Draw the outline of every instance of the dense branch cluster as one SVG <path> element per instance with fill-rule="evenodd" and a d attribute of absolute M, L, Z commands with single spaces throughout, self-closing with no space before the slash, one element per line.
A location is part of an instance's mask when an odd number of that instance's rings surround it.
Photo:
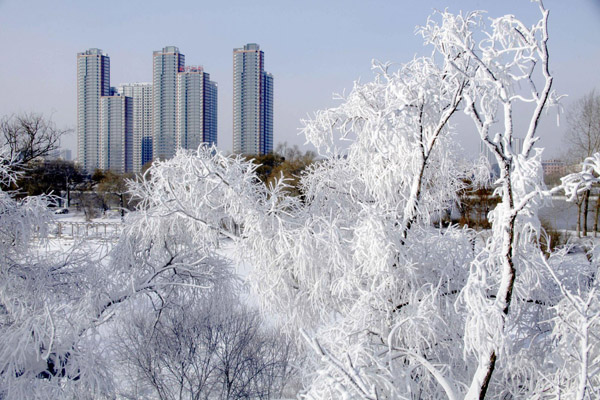
<path fill-rule="evenodd" d="M 59 149 L 60 142 L 60 138 L 70 131 L 58 129 L 51 120 L 40 114 L 30 113 L 0 118 L 0 145 L 9 152 L 8 157 L 14 160 L 18 160 L 22 166 L 37 158 L 46 156 Z"/>

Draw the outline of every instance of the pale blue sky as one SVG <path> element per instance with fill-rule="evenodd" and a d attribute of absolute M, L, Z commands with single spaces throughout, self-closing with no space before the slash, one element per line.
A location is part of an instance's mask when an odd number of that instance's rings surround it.
<path fill-rule="evenodd" d="M 318 109 L 335 105 L 331 94 L 351 89 L 354 79 L 371 80 L 370 64 L 373 58 L 383 61 L 404 62 L 430 52 L 414 34 L 415 26 L 424 23 L 433 9 L 447 8 L 451 11 L 485 9 L 493 16 L 511 13 L 531 24 L 538 18 L 537 6 L 526 0 L 444 0 L 406 1 L 402 0 L 216 1 L 96 1 L 0 0 L 0 116 L 28 110 L 50 114 L 59 126 L 74 128 L 76 121 L 76 53 L 91 47 L 102 48 L 111 57 L 111 85 L 152 80 L 152 51 L 167 45 L 177 45 L 185 56 L 187 65 L 203 65 L 219 86 L 219 148 L 231 151 L 232 97 L 232 49 L 250 42 L 259 43 L 264 51 L 266 68 L 275 78 L 275 141 L 302 145 L 304 138 L 297 135 L 301 119 Z M 595 88 L 600 89 L 600 0 L 546 0 L 545 5 L 550 11 L 550 50 L 556 90 L 571 95 L 564 102 L 565 106 Z M 542 124 L 545 131 L 541 144 L 548 148 L 545 158 L 560 154 L 560 138 L 566 126 L 555 127 L 555 114 Z M 469 154 L 477 150 L 476 141 L 463 134 L 460 141 Z M 75 148 L 75 134 L 64 142 L 70 148 Z"/>

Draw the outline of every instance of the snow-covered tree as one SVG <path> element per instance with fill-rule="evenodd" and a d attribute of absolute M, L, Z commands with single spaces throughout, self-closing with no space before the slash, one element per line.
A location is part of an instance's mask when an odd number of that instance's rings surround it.
<path fill-rule="evenodd" d="M 120 325 L 116 333 L 116 361 L 123 366 L 119 373 L 123 388 L 119 391 L 127 398 L 189 399 L 237 399 L 241 398 L 260 399 L 281 398 L 284 387 L 294 370 L 291 365 L 293 352 L 291 341 L 282 336 L 276 329 L 268 327 L 257 312 L 244 304 L 230 289 L 216 285 L 209 290 L 180 290 L 176 300 L 167 305 L 138 301 L 129 305 L 127 313 L 128 323 Z"/>
<path fill-rule="evenodd" d="M 600 97 L 592 90 L 591 92 L 579 99 L 574 103 L 569 108 L 566 114 L 567 128 L 564 139 L 568 149 L 567 156 L 570 162 L 575 164 L 583 162 L 585 158 L 593 156 L 594 153 L 600 151 Z M 589 208 L 589 203 L 591 192 L 586 191 L 581 194 L 576 203 L 578 207 L 579 219 L 578 217 L 577 231 L 578 237 L 583 231 L 583 236 L 587 236 L 588 229 L 587 220 Z M 596 203 L 594 223 L 594 235 L 596 236 L 600 211 L 600 203 L 597 199 Z"/>
<path fill-rule="evenodd" d="M 560 396 L 579 400 L 599 398 L 600 394 L 600 304 L 599 284 L 598 277 L 599 268 L 597 248 L 589 248 L 586 254 L 568 254 L 568 247 L 556 252 L 547 260 L 542 261 L 555 282 L 561 297 L 553 306 L 554 316 L 552 322 L 552 337 L 554 346 L 548 348 L 548 359 L 550 364 L 556 367 L 553 374 L 546 377 L 547 395 L 556 398 Z"/>
<path fill-rule="evenodd" d="M 87 241 L 70 245 L 50 240 L 47 234 L 52 218 L 46 205 L 53 200 L 45 197 L 30 197 L 17 201 L 8 192 L 0 191 L 0 336 L 0 398 L 78 398 L 112 396 L 115 388 L 108 341 L 114 323 L 122 305 L 136 300 L 140 295 L 168 305 L 173 288 L 208 288 L 218 283 L 223 290 L 231 290 L 234 281 L 229 263 L 209 246 L 196 228 L 193 233 L 173 219 L 154 217 L 151 207 L 128 219 L 122 235 L 116 244 Z M 11 160 L 0 156 L 0 176 L 4 184 L 16 179 Z"/>
<path fill-rule="evenodd" d="M 488 29 L 480 12 L 457 15 L 441 12 L 419 31 L 434 50 L 432 56 L 414 60 L 391 73 L 388 66 L 379 66 L 375 82 L 357 85 L 339 107 L 318 112 L 305 126 L 306 136 L 329 160 L 314 167 L 302 178 L 308 205 L 292 219 L 282 216 L 278 231 L 254 233 L 254 224 L 246 229 L 256 268 L 256 285 L 267 307 L 291 316 L 290 321 L 306 330 L 321 360 L 306 396 L 317 398 L 357 397 L 368 398 L 428 397 L 473 398 L 534 395 L 540 377 L 537 372 L 546 338 L 538 338 L 547 311 L 541 307 L 550 296 L 543 290 L 548 280 L 540 271 L 536 238 L 539 227 L 536 208 L 542 202 L 543 188 L 539 150 L 534 150 L 540 114 L 552 100 L 547 50 L 547 11 L 540 5 L 543 19 L 529 28 L 510 15 L 492 20 Z M 435 228 L 431 224 L 452 204 L 464 176 L 452 155 L 452 131 L 449 122 L 459 107 L 472 118 L 482 140 L 495 155 L 501 170 L 497 193 L 502 200 L 491 214 L 492 235 L 484 241 L 472 231 L 455 227 Z M 522 103 L 534 103 L 529 124 L 517 128 L 512 116 Z M 337 137 L 350 142 L 347 153 L 341 158 L 334 144 Z M 512 149 L 516 128 L 525 139 L 521 154 Z"/>
<path fill-rule="evenodd" d="M 239 159 L 226 158 L 210 149 L 200 149 L 198 154 L 180 152 L 174 160 L 153 166 L 151 186 L 139 187 L 142 198 L 201 230 L 228 235 L 239 244 L 240 253 L 254 265 L 251 280 L 266 311 L 278 314 L 291 331 L 299 328 L 318 357 L 306 376 L 308 398 L 470 398 L 543 397 L 555 388 L 552 379 L 561 369 L 546 356 L 557 347 L 550 334 L 562 294 L 539 252 L 537 210 L 547 196 L 542 179 L 539 149 L 534 149 L 542 112 L 555 101 L 548 63 L 547 12 L 538 1 L 542 18 L 530 28 L 510 15 L 491 20 L 487 27 L 481 12 L 455 15 L 442 11 L 418 31 L 433 48 L 433 54 L 393 68 L 386 64 L 375 64 L 376 80 L 356 86 L 339 107 L 318 112 L 305 126 L 306 137 L 327 158 L 311 166 L 302 177 L 303 202 L 285 195 L 283 180 L 265 188 L 257 184 L 253 166 Z M 480 138 L 494 154 L 501 170 L 496 189 L 501 201 L 490 215 L 492 231 L 482 233 L 440 223 L 473 171 L 461 167 L 453 148 L 453 115 L 463 110 L 473 121 Z M 512 117 L 519 109 L 531 112 L 527 123 L 519 126 Z M 516 152 L 515 137 L 525 138 L 521 152 Z M 344 152 L 335 145 L 340 139 L 349 144 Z M 227 225 L 231 223 L 240 228 L 239 235 Z"/>
<path fill-rule="evenodd" d="M 2 338 L 0 345 L 0 396 L 8 398 L 18 398 L 51 396 L 64 380 L 87 382 L 85 373 L 76 366 L 80 363 L 69 361 L 81 359 L 94 364 L 94 355 L 73 346 L 72 338 L 77 335 L 79 327 L 75 322 L 85 306 L 76 303 L 86 291 L 87 277 L 93 277 L 84 271 L 89 265 L 79 251 L 64 255 L 57 251 L 51 251 L 49 244 L 45 239 L 51 215 L 47 210 L 48 197 L 29 197 L 19 201 L 12 198 L 10 193 L 0 190 L 0 334 Z M 3 186 L 16 178 L 13 160 L 4 154 L 0 159 L 0 174 Z M 90 384 L 99 384 L 103 377 L 100 372 Z M 94 340 L 88 337 L 81 340 Z"/>

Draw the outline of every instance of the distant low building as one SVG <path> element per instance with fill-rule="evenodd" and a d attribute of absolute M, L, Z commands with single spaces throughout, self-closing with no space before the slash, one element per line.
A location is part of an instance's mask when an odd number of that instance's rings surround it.
<path fill-rule="evenodd" d="M 68 149 L 61 149 L 59 153 L 59 159 L 61 159 L 65 161 L 72 161 L 72 150 Z"/>
<path fill-rule="evenodd" d="M 563 161 L 556 159 L 546 160 L 542 161 L 542 165 L 544 174 L 544 176 L 555 175 L 563 176 L 567 174 L 568 168 L 567 164 Z"/>

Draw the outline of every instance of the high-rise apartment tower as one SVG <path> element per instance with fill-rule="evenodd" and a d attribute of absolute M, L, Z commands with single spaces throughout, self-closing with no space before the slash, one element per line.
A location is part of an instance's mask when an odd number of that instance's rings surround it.
<path fill-rule="evenodd" d="M 234 49 L 233 54 L 233 153 L 262 155 L 272 152 L 273 146 L 273 76 L 264 71 L 264 54 L 258 44 L 250 43 L 241 48 Z"/>
<path fill-rule="evenodd" d="M 86 172 L 91 172 L 100 167 L 100 153 L 101 143 L 100 132 L 101 128 L 100 111 L 101 96 L 110 96 L 110 58 L 100 49 L 92 48 L 77 54 L 77 134 L 78 162 Z"/>
<path fill-rule="evenodd" d="M 101 117 L 100 163 L 99 168 L 105 170 L 111 170 L 118 173 L 132 172 L 133 117 L 133 99 L 113 93 L 111 96 L 105 96 L 101 97 L 100 113 Z"/>
<path fill-rule="evenodd" d="M 152 160 L 152 83 L 127 83 L 119 85 L 119 93 L 132 99 L 133 126 L 132 161 L 132 171 L 136 173 L 140 172 L 143 165 Z"/>
<path fill-rule="evenodd" d="M 210 80 L 210 75 L 204 72 L 203 67 L 189 66 L 177 74 L 177 139 L 176 148 L 197 149 L 200 143 L 217 144 L 217 84 Z"/>
<path fill-rule="evenodd" d="M 176 147 L 176 114 L 177 92 L 177 76 L 178 72 L 183 71 L 185 64 L 185 59 L 184 55 L 180 53 L 178 48 L 174 46 L 168 46 L 159 51 L 154 51 L 153 56 L 153 121 L 152 125 L 153 147 L 153 158 L 167 159 L 174 156 Z"/>

